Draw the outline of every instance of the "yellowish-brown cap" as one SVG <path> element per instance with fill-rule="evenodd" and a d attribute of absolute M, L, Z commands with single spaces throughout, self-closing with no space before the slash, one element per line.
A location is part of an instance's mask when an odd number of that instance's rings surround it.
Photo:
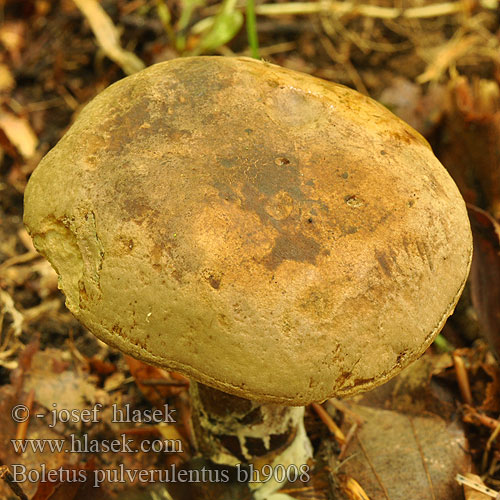
<path fill-rule="evenodd" d="M 424 352 L 452 312 L 465 283 L 471 258 L 471 235 L 464 203 L 454 183 L 420 135 L 376 102 L 347 88 L 270 64 L 244 58 L 194 57 L 160 63 L 110 86 L 87 105 L 62 140 L 42 161 L 30 178 L 25 197 L 25 223 L 39 251 L 46 256 L 59 274 L 68 309 L 100 339 L 144 361 L 177 370 L 205 384 L 242 397 L 293 405 L 353 394 L 383 383 Z"/>

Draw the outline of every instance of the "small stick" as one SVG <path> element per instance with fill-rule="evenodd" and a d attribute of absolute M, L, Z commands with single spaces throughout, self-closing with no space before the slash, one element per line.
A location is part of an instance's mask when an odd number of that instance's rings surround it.
<path fill-rule="evenodd" d="M 495 428 L 491 434 L 488 440 L 483 453 L 482 462 L 482 471 L 486 471 L 487 467 L 489 452 L 493 443 L 498 436 L 500 432 L 500 422 Z"/>
<path fill-rule="evenodd" d="M 459 484 L 468 486 L 473 489 L 482 493 L 496 500 L 500 500 L 500 493 L 491 489 L 480 483 L 464 476 L 458 473 L 455 478 L 455 479 Z"/>
<path fill-rule="evenodd" d="M 467 12 L 463 2 L 450 2 L 440 3 L 403 9 L 395 7 L 387 7 L 365 4 L 358 4 L 354 2 L 346 1 L 339 2 L 333 1 L 319 1 L 317 2 L 300 2 L 259 4 L 255 9 L 256 14 L 269 16 L 290 15 L 305 15 L 321 13 L 333 13 L 339 16 L 348 14 L 381 19 L 395 19 L 399 18 L 414 19 L 420 19 L 437 17 Z M 499 5 L 493 0 L 480 0 L 479 3 L 482 8 L 495 10 Z"/>
<path fill-rule="evenodd" d="M 359 426 L 362 426 L 364 423 L 364 419 L 359 415 L 349 408 L 346 404 L 339 400 L 335 398 L 330 398 L 327 403 L 330 404 L 337 410 L 341 412 L 350 420 L 354 422 Z"/>
<path fill-rule="evenodd" d="M 311 405 L 314 410 L 322 421 L 324 423 L 335 438 L 337 442 L 342 447 L 346 441 L 346 438 L 341 430 L 333 420 L 325 409 L 320 405 L 316 403 L 312 403 Z"/>
<path fill-rule="evenodd" d="M 9 258 L 3 262 L 0 266 L 0 272 L 12 266 L 19 264 L 25 263 L 42 256 L 38 252 L 34 251 L 28 251 L 28 252 L 18 255 Z"/>
<path fill-rule="evenodd" d="M 346 477 L 346 480 L 342 481 L 341 490 L 348 495 L 350 499 L 357 500 L 370 500 L 368 496 L 361 486 L 354 478 L 350 477 Z"/>
<path fill-rule="evenodd" d="M 31 412 L 33 405 L 35 393 L 35 389 L 32 389 L 26 398 L 25 402 L 27 417 L 26 419 L 18 424 L 16 434 L 16 440 L 21 440 L 22 442 L 26 438 L 27 430 L 29 423 L 29 416 Z M 23 451 L 18 451 L 19 455 Z"/>
<path fill-rule="evenodd" d="M 467 371 L 464 363 L 461 357 L 453 353 L 453 360 L 456 373 L 457 380 L 462 398 L 463 402 L 471 406 L 473 403 L 470 387 Z"/>
<path fill-rule="evenodd" d="M 465 408 L 466 414 L 465 412 L 462 418 L 464 422 L 473 424 L 478 425 L 482 425 L 490 428 L 494 430 L 500 425 L 500 421 L 497 420 L 480 413 L 474 408 L 470 406 L 466 405 Z"/>
<path fill-rule="evenodd" d="M 350 428 L 345 438 L 345 441 L 341 448 L 338 458 L 339 461 L 342 461 L 345 457 L 347 450 L 347 449 L 355 434 L 358 428 L 358 423 L 354 423 Z"/>
<path fill-rule="evenodd" d="M 11 473 L 7 465 L 2 465 L 0 468 L 0 476 L 7 484 L 15 495 L 21 500 L 28 500 L 28 498 L 18 483 L 14 481 L 14 478 Z"/>
<path fill-rule="evenodd" d="M 173 381 L 166 379 L 152 378 L 150 379 L 136 379 L 136 383 L 137 382 L 143 385 L 152 386 L 168 386 L 181 387 L 185 387 L 189 385 L 189 381 Z"/>

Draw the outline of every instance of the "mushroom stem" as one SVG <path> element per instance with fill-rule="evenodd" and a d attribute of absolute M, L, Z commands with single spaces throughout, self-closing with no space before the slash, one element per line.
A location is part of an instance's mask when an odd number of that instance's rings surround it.
<path fill-rule="evenodd" d="M 271 465 L 271 470 L 279 465 L 282 470 L 294 466 L 298 469 L 305 466 L 312 455 L 312 448 L 305 431 L 303 421 L 304 407 L 291 407 L 273 404 L 264 404 L 230 395 L 191 380 L 190 391 L 192 406 L 192 424 L 197 447 L 200 454 L 216 463 L 234 466 L 243 464 L 252 465 L 254 470 L 261 470 L 264 465 Z M 266 492 L 271 485 L 272 481 L 266 481 Z M 270 474 L 261 474 L 260 478 L 267 479 Z M 278 489 L 279 483 L 272 489 Z M 256 487 L 263 486 L 256 483 Z"/>

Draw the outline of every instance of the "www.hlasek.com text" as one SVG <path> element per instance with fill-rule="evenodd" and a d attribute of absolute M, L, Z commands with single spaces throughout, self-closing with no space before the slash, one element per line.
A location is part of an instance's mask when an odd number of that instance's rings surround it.
<path fill-rule="evenodd" d="M 152 440 L 144 439 L 138 443 L 135 439 L 127 438 L 126 434 L 121 434 L 119 438 L 111 439 L 90 439 L 87 434 L 70 434 L 68 438 L 56 439 L 51 438 L 43 439 L 11 439 L 11 443 L 16 453 L 20 454 L 30 451 L 34 453 L 41 453 L 45 452 L 58 453 L 104 453 L 108 452 L 119 453 L 148 453 L 152 452 L 159 453 L 180 453 L 184 452 L 182 439 L 156 439 Z"/>

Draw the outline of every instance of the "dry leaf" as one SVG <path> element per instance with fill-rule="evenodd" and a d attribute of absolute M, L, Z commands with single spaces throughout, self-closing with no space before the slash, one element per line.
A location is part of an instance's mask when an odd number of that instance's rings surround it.
<path fill-rule="evenodd" d="M 441 374 L 454 365 L 449 353 L 435 354 L 429 351 L 425 355 L 408 367 L 397 376 L 386 383 L 372 390 L 353 398 L 359 404 L 378 408 L 389 409 L 404 413 L 411 413 L 415 415 L 430 413 L 449 419 L 456 410 L 456 398 L 459 394 L 453 391 L 456 385 L 454 375 L 452 384 L 448 384 L 446 380 L 442 380 Z"/>
<path fill-rule="evenodd" d="M 385 88 L 377 100 L 387 107 L 398 116 L 408 123 L 426 137 L 432 133 L 440 120 L 444 111 L 444 101 L 445 85 L 434 85 L 430 87 L 424 92 L 422 86 L 416 84 L 404 77 L 397 76 L 392 81 L 390 85 Z"/>
<path fill-rule="evenodd" d="M 20 54 L 24 46 L 25 38 L 26 24 L 21 21 L 11 21 L 0 24 L 0 42 L 4 47 L 16 64 L 18 64 L 20 60 Z"/>
<path fill-rule="evenodd" d="M 27 120 L 10 113 L 4 111 L 0 111 L 0 128 L 10 142 L 25 159 L 31 158 L 35 153 L 38 143 L 38 139 Z"/>
<path fill-rule="evenodd" d="M 50 348 L 43 351 L 36 352 L 32 358 L 30 367 L 25 371 L 23 388 L 27 391 L 35 389 L 35 400 L 49 410 L 54 409 L 53 404 L 57 402 L 57 409 L 81 410 L 92 407 L 98 400 L 105 396 L 102 390 L 98 390 L 82 373 L 78 373 L 70 369 L 71 364 L 63 359 L 63 351 L 54 348 Z"/>
<path fill-rule="evenodd" d="M 492 500 L 491 496 L 484 493 L 464 484 L 463 488 L 464 492 L 465 500 Z M 484 483 L 479 476 L 471 473 L 465 473 L 464 476 L 469 479 L 480 485 L 484 485 Z"/>
<path fill-rule="evenodd" d="M 500 368 L 496 362 L 491 364 L 484 362 L 480 366 L 486 374 L 491 378 L 491 382 L 488 382 L 486 386 L 484 399 L 479 407 L 480 410 L 487 412 L 500 413 Z"/>
<path fill-rule="evenodd" d="M 470 51 L 473 46 L 483 43 L 480 37 L 476 35 L 470 35 L 459 38 L 452 39 L 442 46 L 436 49 L 436 54 L 433 56 L 425 71 L 417 77 L 417 83 L 422 84 L 433 81 L 438 81 L 448 69 L 451 66 L 459 59 Z M 425 53 L 421 55 L 427 59 L 429 48 L 425 46 Z"/>
<path fill-rule="evenodd" d="M 485 336 L 496 353 L 500 356 L 500 230 L 500 226 L 489 213 L 472 205 L 467 205 L 474 239 L 474 253 L 470 275 L 471 293 L 472 302 L 477 313 Z"/>
<path fill-rule="evenodd" d="M 93 488 L 92 473 L 95 466 L 95 461 L 92 456 L 83 466 L 77 467 L 67 467 L 67 469 L 77 471 L 77 470 L 84 471 L 81 476 L 85 476 L 86 481 L 70 482 L 62 482 L 58 481 L 52 482 L 38 483 L 38 487 L 35 494 L 31 500 L 87 500 L 90 498 L 93 500 L 108 500 L 109 494 L 100 488 Z"/>
<path fill-rule="evenodd" d="M 355 479 L 349 476 L 341 475 L 339 478 L 340 488 L 343 493 L 351 500 L 370 500 L 366 493 Z"/>
<path fill-rule="evenodd" d="M 477 79 L 471 82 L 464 77 L 459 77 L 449 83 L 447 108 L 443 122 L 443 133 L 441 141 L 437 144 L 436 151 L 438 157 L 453 177 L 466 201 L 489 211 L 495 219 L 500 220 L 500 157 L 498 153 L 498 145 L 500 141 L 500 89 L 495 81 Z"/>
<path fill-rule="evenodd" d="M 125 376 L 123 372 L 117 371 L 111 375 L 106 378 L 104 384 L 104 390 L 107 392 L 111 392 L 117 389 L 122 385 L 125 380 Z"/>
<path fill-rule="evenodd" d="M 124 356 L 131 374 L 134 378 L 138 387 L 147 399 L 155 406 L 160 407 L 163 405 L 168 397 L 176 395 L 185 390 L 187 379 L 179 375 L 175 373 L 175 378 L 168 372 L 157 367 L 149 365 L 129 356 Z M 178 378 L 182 377 L 182 381 Z"/>
<path fill-rule="evenodd" d="M 410 499 L 429 500 L 448 500 L 452 498 L 460 498 L 461 488 L 455 481 L 455 475 L 462 470 L 468 470 L 470 459 L 467 450 L 467 442 L 462 429 L 456 422 L 450 424 L 436 416 L 410 416 L 392 411 L 370 408 L 352 404 L 351 409 L 365 419 L 365 423 L 358 432 L 357 437 L 348 448 L 349 456 L 339 471 L 356 479 L 370 499 L 406 500 Z"/>
<path fill-rule="evenodd" d="M 15 80 L 8 66 L 0 63 L 0 92 L 9 91 L 14 88 L 15 84 Z"/>
<path fill-rule="evenodd" d="M 33 452 L 29 446 L 23 454 L 17 454 L 10 440 L 15 438 L 17 425 L 11 417 L 11 413 L 15 405 L 22 404 L 23 398 L 18 397 L 13 385 L 5 385 L 0 388 L 0 461 L 4 464 L 11 466 L 11 471 L 13 463 L 26 467 L 27 471 L 40 469 L 40 464 L 45 464 L 47 470 L 62 467 L 67 468 L 69 462 L 78 460 L 78 454 L 52 452 L 48 447 L 41 451 Z M 56 440 L 61 439 L 61 435 L 48 427 L 48 421 L 40 418 L 30 418 L 27 435 L 27 439 L 52 439 Z M 28 480 L 21 483 L 24 491 L 30 498 L 37 488 L 37 484 Z M 35 405 L 35 412 L 41 411 Z M 3 498 L 11 498 L 7 496 Z"/>
<path fill-rule="evenodd" d="M 120 44 L 119 34 L 112 21 L 101 6 L 96 0 L 73 0 L 88 21 L 95 36 L 98 43 L 108 57 L 120 66 L 126 74 L 132 74 L 145 68 L 144 63 L 133 53 L 122 48 Z"/>

